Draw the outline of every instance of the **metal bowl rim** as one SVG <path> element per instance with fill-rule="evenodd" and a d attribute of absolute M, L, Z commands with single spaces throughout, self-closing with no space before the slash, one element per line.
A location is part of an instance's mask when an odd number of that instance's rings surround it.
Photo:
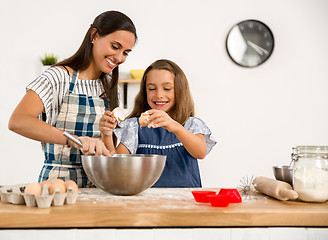
<path fill-rule="evenodd" d="M 277 165 L 272 167 L 274 168 L 272 169 L 287 169 L 291 170 L 294 168 L 292 166 L 286 165 Z"/>

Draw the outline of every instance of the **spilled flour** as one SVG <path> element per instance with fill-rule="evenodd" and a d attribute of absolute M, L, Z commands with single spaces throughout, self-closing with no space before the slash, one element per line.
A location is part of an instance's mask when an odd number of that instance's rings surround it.
<path fill-rule="evenodd" d="M 111 206 L 115 206 L 134 207 L 142 203 L 143 207 L 146 202 L 146 207 L 153 208 L 162 208 L 171 209 L 178 208 L 187 209 L 199 207 L 199 204 L 195 203 L 194 199 L 191 192 L 194 189 L 186 188 L 150 188 L 143 192 L 139 194 L 130 196 L 119 196 L 108 193 L 98 188 L 88 188 L 84 189 L 79 189 L 78 201 L 91 201 L 95 204 L 99 203 L 111 203 Z"/>

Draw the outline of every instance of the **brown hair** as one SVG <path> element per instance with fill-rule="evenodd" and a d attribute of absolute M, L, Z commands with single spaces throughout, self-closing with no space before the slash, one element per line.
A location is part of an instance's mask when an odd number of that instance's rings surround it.
<path fill-rule="evenodd" d="M 147 101 L 146 82 L 148 74 L 151 70 L 166 70 L 174 74 L 174 84 L 175 104 L 172 108 L 168 113 L 171 118 L 183 125 L 189 118 L 194 116 L 194 104 L 189 87 L 188 81 L 183 71 L 177 64 L 172 61 L 164 59 L 156 61 L 149 66 L 145 71 L 140 84 L 140 88 L 139 92 L 135 98 L 134 107 L 128 118 L 135 117 L 140 117 L 141 113 L 142 113 L 150 109 Z"/>
<path fill-rule="evenodd" d="M 97 32 L 100 36 L 105 36 L 112 33 L 117 31 L 122 30 L 128 31 L 134 34 L 136 42 L 137 38 L 136 29 L 132 21 L 129 17 L 122 13 L 117 11 L 106 11 L 96 17 L 94 21 L 88 30 L 80 47 L 74 55 L 54 65 L 55 66 L 68 66 L 75 70 L 83 70 L 87 68 L 90 64 L 92 59 L 92 40 Z M 119 71 L 118 66 L 112 70 L 111 79 L 108 74 L 102 73 L 100 77 L 104 90 L 104 92 L 101 96 L 108 102 L 111 110 L 119 105 L 118 92 L 118 79 Z M 95 27 L 96 30 L 93 36 L 91 36 L 92 31 Z"/>

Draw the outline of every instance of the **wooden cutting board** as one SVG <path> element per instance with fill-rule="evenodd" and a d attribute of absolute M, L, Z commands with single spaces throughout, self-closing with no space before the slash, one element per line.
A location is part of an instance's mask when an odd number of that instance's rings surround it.
<path fill-rule="evenodd" d="M 52 207 L 44 209 L 19 205 L 8 204 L 0 202 L 0 228 L 28 228 L 99 227 L 200 227 L 267 226 L 328 226 L 328 203 L 308 203 L 296 201 L 279 201 L 260 194 L 258 199 L 243 199 L 243 203 L 234 203 L 225 208 L 213 207 L 206 203 L 195 203 L 190 189 L 185 189 L 153 188 L 134 196 L 117 196 L 106 193 L 99 189 L 80 189 L 77 203 L 73 205 L 66 205 L 59 207 Z"/>

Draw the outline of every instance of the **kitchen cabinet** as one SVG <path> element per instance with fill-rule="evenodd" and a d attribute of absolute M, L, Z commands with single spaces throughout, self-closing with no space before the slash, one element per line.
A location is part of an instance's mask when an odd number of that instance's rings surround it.
<path fill-rule="evenodd" d="M 212 234 L 229 235 L 229 239 L 237 239 L 244 234 L 251 236 L 259 236 L 268 235 L 278 236 L 279 229 L 287 234 L 292 234 L 294 230 L 297 236 L 303 232 L 308 240 L 310 235 L 328 237 L 328 203 L 308 203 L 296 201 L 279 201 L 260 194 L 258 199 L 244 199 L 242 203 L 232 203 L 226 208 L 213 207 L 206 203 L 196 203 L 193 198 L 190 189 L 169 189 L 151 188 L 140 194 L 133 196 L 116 196 L 106 193 L 97 188 L 79 189 L 79 196 L 76 204 L 42 209 L 40 208 L 0 203 L 0 228 L 5 229 L 52 229 L 59 229 L 72 228 L 80 231 L 85 228 L 92 229 L 106 229 L 112 234 L 111 230 L 125 230 L 126 233 L 136 231 L 140 234 L 144 233 L 152 239 L 160 239 L 161 234 L 157 235 L 161 230 L 167 234 L 175 233 L 186 237 L 193 236 L 187 239 L 196 239 L 195 236 L 200 236 L 202 231 L 208 236 Z M 4 232 L 0 230 L 0 239 Z M 123 233 L 119 231 L 113 235 Z M 316 239 L 325 239 L 320 237 Z"/>

